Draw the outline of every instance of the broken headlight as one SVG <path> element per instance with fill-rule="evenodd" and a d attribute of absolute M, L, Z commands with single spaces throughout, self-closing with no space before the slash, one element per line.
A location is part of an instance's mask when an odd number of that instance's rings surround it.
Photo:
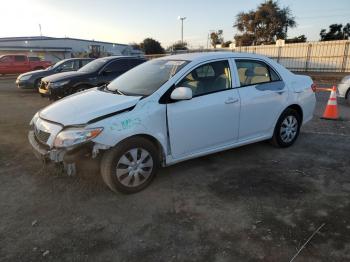
<path fill-rule="evenodd" d="M 60 132 L 56 137 L 54 143 L 54 147 L 60 148 L 65 147 L 69 147 L 83 143 L 87 142 L 96 137 L 102 132 L 103 128 L 94 128 L 90 129 L 78 128 L 70 128 Z"/>

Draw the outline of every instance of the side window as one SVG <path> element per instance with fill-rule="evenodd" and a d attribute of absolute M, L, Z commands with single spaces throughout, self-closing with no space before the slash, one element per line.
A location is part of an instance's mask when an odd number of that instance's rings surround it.
<path fill-rule="evenodd" d="M 0 62 L 7 63 L 12 61 L 11 57 L 9 56 L 5 56 L 1 58 L 0 61 Z"/>
<path fill-rule="evenodd" d="M 73 70 L 76 71 L 80 68 L 79 65 L 79 60 L 74 60 Z"/>
<path fill-rule="evenodd" d="M 215 75 L 214 69 L 213 69 L 212 65 L 207 65 L 200 67 L 197 69 L 196 68 L 196 72 L 198 76 L 199 77 L 203 78 L 206 77 L 214 77 Z"/>
<path fill-rule="evenodd" d="M 16 62 L 25 62 L 26 60 L 25 56 L 14 56 L 15 63 Z"/>
<path fill-rule="evenodd" d="M 29 57 L 29 61 L 41 61 L 39 57 Z"/>
<path fill-rule="evenodd" d="M 280 81 L 281 80 L 279 76 L 277 75 L 275 71 L 270 68 L 270 71 L 271 81 Z"/>
<path fill-rule="evenodd" d="M 81 67 L 85 66 L 87 64 L 93 60 L 81 60 Z"/>
<path fill-rule="evenodd" d="M 145 62 L 145 60 L 137 59 L 131 59 L 129 60 L 130 66 L 130 68 L 132 68 L 141 64 L 144 62 Z"/>
<path fill-rule="evenodd" d="M 240 82 L 241 86 L 253 85 L 263 83 L 271 82 L 280 80 L 278 76 L 269 66 L 264 63 L 259 61 L 245 60 L 236 60 L 236 64 L 238 72 Z"/>
<path fill-rule="evenodd" d="M 69 61 L 68 61 L 64 63 L 61 66 L 61 70 L 59 71 L 70 71 L 75 70 L 74 67 L 75 61 L 73 60 Z"/>
<path fill-rule="evenodd" d="M 207 94 L 223 90 L 229 89 L 232 87 L 231 84 L 232 83 L 230 69 L 228 61 L 224 60 L 226 61 L 221 61 L 209 63 L 198 67 L 191 72 L 182 79 L 177 86 L 187 87 L 191 88 L 193 93 L 193 97 Z"/>
<path fill-rule="evenodd" d="M 128 69 L 129 71 L 129 61 L 127 59 L 123 59 L 121 60 L 117 60 L 112 62 L 106 67 L 104 71 L 109 72 L 115 73 L 119 73 L 126 72 Z"/>

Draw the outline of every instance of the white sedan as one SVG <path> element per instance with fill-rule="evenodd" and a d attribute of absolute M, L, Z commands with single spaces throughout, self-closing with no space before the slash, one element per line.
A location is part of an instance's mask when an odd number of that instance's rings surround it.
<path fill-rule="evenodd" d="M 104 181 L 111 190 L 127 193 L 138 192 L 150 184 L 160 166 L 166 166 L 186 160 L 256 142 L 269 139 L 275 145 L 281 147 L 291 146 L 297 139 L 301 126 L 312 119 L 315 106 L 315 98 L 313 82 L 308 76 L 295 75 L 276 62 L 265 57 L 252 54 L 226 52 L 222 53 L 197 53 L 169 56 L 149 61 L 131 70 L 114 80 L 107 86 L 91 89 L 68 97 L 41 110 L 33 117 L 28 137 L 36 155 L 41 158 L 63 163 L 72 169 L 77 157 L 88 155 L 93 158 L 101 154 L 101 174 Z"/>
<path fill-rule="evenodd" d="M 350 76 L 345 76 L 337 86 L 338 92 L 339 97 L 345 98 L 345 99 L 349 105 L 350 103 Z"/>

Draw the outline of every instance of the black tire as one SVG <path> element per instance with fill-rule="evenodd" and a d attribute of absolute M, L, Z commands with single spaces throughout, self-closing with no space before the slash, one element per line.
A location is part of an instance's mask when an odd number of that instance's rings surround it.
<path fill-rule="evenodd" d="M 39 79 L 35 80 L 34 84 L 34 88 L 39 92 L 39 88 L 41 80 L 42 79 Z"/>
<path fill-rule="evenodd" d="M 270 139 L 271 144 L 277 147 L 284 148 L 288 147 L 294 144 L 298 137 L 300 132 L 301 122 L 301 117 L 297 111 L 293 109 L 289 108 L 287 108 L 281 115 L 278 120 L 276 124 L 273 136 L 271 140 Z M 295 134 L 287 138 L 289 139 L 284 139 L 282 134 L 286 135 L 283 131 L 282 133 L 282 128 L 285 128 L 284 121 L 288 121 L 288 119 L 295 119 L 297 123 L 297 127 L 295 129 Z M 287 140 L 292 139 L 289 141 Z"/>
<path fill-rule="evenodd" d="M 144 138 L 140 137 L 135 137 L 126 140 L 122 142 L 115 147 L 105 152 L 101 160 L 100 169 L 102 178 L 105 183 L 111 190 L 115 192 L 119 192 L 127 194 L 135 193 L 140 191 L 147 187 L 153 180 L 157 172 L 160 165 L 160 159 L 158 150 L 156 146 L 150 141 Z M 128 152 L 133 149 L 137 149 L 137 155 L 139 155 L 140 149 L 146 150 L 149 154 L 153 161 L 153 165 L 148 176 L 140 185 L 136 186 L 126 186 L 118 179 L 117 174 L 117 166 L 122 157 Z M 126 177 L 132 176 L 134 179 L 136 178 L 129 173 L 125 174 L 123 180 Z M 136 175 L 140 178 L 143 175 Z M 130 178 L 130 183 L 132 180 Z"/>

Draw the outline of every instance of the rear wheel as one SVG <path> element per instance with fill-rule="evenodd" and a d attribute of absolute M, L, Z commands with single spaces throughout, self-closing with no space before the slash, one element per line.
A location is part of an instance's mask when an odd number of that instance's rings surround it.
<path fill-rule="evenodd" d="M 277 147 L 288 147 L 294 144 L 299 135 L 301 124 L 301 118 L 297 111 L 293 109 L 289 108 L 288 107 L 282 114 L 277 122 L 274 132 L 274 134 L 271 140 L 272 144 Z"/>
<path fill-rule="evenodd" d="M 153 143 L 146 139 L 139 137 L 135 137 L 127 140 L 116 146 L 116 147 L 105 152 L 101 161 L 101 174 L 104 182 L 112 191 L 116 192 L 118 191 L 124 193 L 135 193 L 140 191 L 149 185 L 155 176 L 160 164 L 159 155 L 157 148 Z"/>

